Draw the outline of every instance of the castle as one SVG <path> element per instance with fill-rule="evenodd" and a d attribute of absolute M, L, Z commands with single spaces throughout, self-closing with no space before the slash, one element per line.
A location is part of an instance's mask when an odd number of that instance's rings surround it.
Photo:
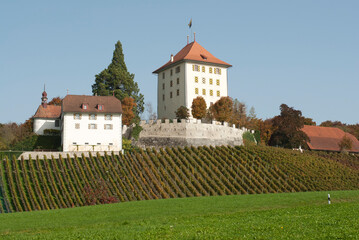
<path fill-rule="evenodd" d="M 201 96 L 206 100 L 207 108 L 224 96 L 228 96 L 228 77 L 227 70 L 231 65 L 215 57 L 198 43 L 194 38 L 193 42 L 189 43 L 187 38 L 187 45 L 174 56 L 172 55 L 167 63 L 153 72 L 158 75 L 157 94 L 157 113 L 159 119 L 172 119 L 176 117 L 175 112 L 179 107 L 184 106 L 190 109 L 194 98 Z"/>

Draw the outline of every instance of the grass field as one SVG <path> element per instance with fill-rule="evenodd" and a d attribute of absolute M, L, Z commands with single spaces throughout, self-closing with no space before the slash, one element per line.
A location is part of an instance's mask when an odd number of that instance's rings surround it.
<path fill-rule="evenodd" d="M 123 203 L 66 209 L 5 214 L 0 214 L 0 239 L 7 239 L 256 239 L 359 239 L 359 191 L 334 191 L 330 192 L 319 192 L 241 195 L 185 198 L 127 202 Z M 327 193 L 331 193 L 332 204 L 328 206 L 327 199 Z"/>

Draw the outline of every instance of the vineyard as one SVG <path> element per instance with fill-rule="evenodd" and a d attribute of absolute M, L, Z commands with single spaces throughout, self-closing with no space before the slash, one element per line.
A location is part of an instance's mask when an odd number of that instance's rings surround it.
<path fill-rule="evenodd" d="M 119 155 L 91 156 L 87 158 L 83 156 L 68 156 L 63 158 L 19 160 L 5 158 L 0 165 L 0 212 L 16 212 L 64 208 L 121 201 L 129 201 L 200 196 L 292 192 L 353 189 L 359 189 L 359 157 L 342 154 L 332 155 L 324 153 L 301 153 L 296 151 L 267 147 L 197 147 L 154 149 L 148 149 Z"/>

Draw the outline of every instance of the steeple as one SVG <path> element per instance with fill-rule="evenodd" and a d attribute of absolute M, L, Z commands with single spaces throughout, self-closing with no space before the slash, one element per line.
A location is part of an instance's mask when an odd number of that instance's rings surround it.
<path fill-rule="evenodd" d="M 45 84 L 44 86 L 44 90 L 42 94 L 42 99 L 41 97 L 42 103 L 40 104 L 44 107 L 42 108 L 47 108 L 47 99 L 48 101 L 47 94 L 45 88 Z"/>

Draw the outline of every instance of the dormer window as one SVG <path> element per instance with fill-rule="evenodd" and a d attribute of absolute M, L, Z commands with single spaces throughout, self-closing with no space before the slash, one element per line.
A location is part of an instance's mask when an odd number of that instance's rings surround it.
<path fill-rule="evenodd" d="M 88 104 L 82 104 L 82 109 L 87 110 L 88 108 Z"/>
<path fill-rule="evenodd" d="M 97 105 L 98 110 L 102 111 L 104 108 L 104 106 L 102 105 Z"/>
<path fill-rule="evenodd" d="M 207 60 L 207 56 L 206 56 L 202 54 L 199 55 L 201 56 L 203 60 Z"/>

